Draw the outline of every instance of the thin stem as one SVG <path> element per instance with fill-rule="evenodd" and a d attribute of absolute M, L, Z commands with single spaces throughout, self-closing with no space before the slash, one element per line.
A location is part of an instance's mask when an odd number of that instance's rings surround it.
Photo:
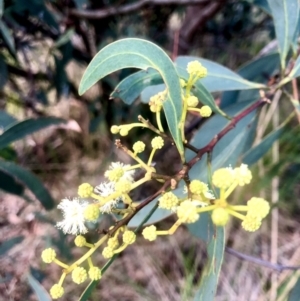
<path fill-rule="evenodd" d="M 68 265 L 55 258 L 53 261 L 54 262 L 58 265 L 62 267 L 63 268 L 67 269 L 70 267 Z"/>
<path fill-rule="evenodd" d="M 156 114 L 156 119 L 159 131 L 162 132 L 164 132 L 164 130 L 161 123 L 161 111 L 157 111 Z"/>

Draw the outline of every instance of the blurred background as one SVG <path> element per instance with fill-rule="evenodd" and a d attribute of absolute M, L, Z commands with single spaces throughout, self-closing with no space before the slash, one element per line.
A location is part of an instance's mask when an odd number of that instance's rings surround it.
<path fill-rule="evenodd" d="M 0 196 L 0 300 L 40 300 L 41 284 L 48 290 L 58 280 L 61 270 L 54 265 L 44 265 L 40 259 L 41 250 L 53 244 L 63 261 L 70 261 L 82 254 L 73 244 L 72 238 L 64 235 L 53 226 L 61 217 L 56 206 L 62 198 L 76 196 L 78 185 L 85 181 L 97 186 L 102 181 L 104 172 L 112 160 L 130 161 L 123 155 L 114 151 L 114 139 L 109 130 L 111 125 L 134 122 L 139 114 L 151 120 L 148 107 L 137 99 L 133 106 L 128 106 L 118 99 L 109 100 L 110 93 L 121 80 L 136 70 L 127 69 L 108 76 L 82 96 L 78 95 L 77 89 L 84 71 L 95 54 L 106 45 L 121 38 L 130 37 L 144 38 L 158 44 L 174 59 L 179 55 L 194 55 L 215 61 L 235 71 L 256 56 L 274 49 L 274 29 L 266 1 L 202 0 L 197 1 L 133 0 L 1 0 L 0 8 L 0 133 L 18 121 L 31 120 L 22 125 L 23 132 L 16 143 L 6 145 L 0 140 Z M 182 227 L 173 237 L 164 237 L 151 244 L 140 239 L 117 259 L 105 275 L 90 299 L 117 301 L 157 300 L 168 301 L 192 300 L 205 263 L 205 246 Z M 280 159 L 274 163 L 270 153 L 252 170 L 257 179 L 250 187 L 238 191 L 234 196 L 235 200 L 248 199 L 255 193 L 271 195 L 271 182 L 276 177 L 279 182 L 279 215 L 276 222 L 279 228 L 277 251 L 279 260 L 284 265 L 300 265 L 300 220 L 300 134 L 299 127 L 295 123 L 279 138 Z M 282 290 L 298 281 L 299 273 L 290 271 L 279 273 L 225 253 L 216 300 L 277 300 L 271 289 L 272 274 L 278 274 L 276 290 Z M 228 225 L 227 245 L 237 250 L 270 261 L 270 237 L 275 234 L 270 231 L 270 216 L 261 230 L 246 237 L 239 224 Z M 64 300 L 77 300 L 84 288 L 66 280 Z M 151 134 L 136 130 L 122 141 L 130 144 L 138 139 L 149 140 Z M 110 221 L 105 218 L 89 235 L 91 241 L 97 238 L 99 230 L 107 228 Z M 279 71 L 274 69 L 270 74 L 261 72 L 255 80 L 266 83 Z M 163 169 L 169 168 L 173 153 L 168 149 L 159 155 L 164 157 Z M 194 116 L 189 125 L 190 133 L 202 122 Z M 138 198 L 145 197 L 154 187 L 150 186 L 136 193 Z M 173 221 L 172 217 L 160 223 L 162 228 L 167 228 Z M 105 263 L 100 253 L 95 259 L 100 267 Z M 282 106 L 280 113 L 285 115 L 286 106 Z M 220 103 L 220 93 L 213 96 Z M 259 121 L 269 130 L 262 117 Z"/>

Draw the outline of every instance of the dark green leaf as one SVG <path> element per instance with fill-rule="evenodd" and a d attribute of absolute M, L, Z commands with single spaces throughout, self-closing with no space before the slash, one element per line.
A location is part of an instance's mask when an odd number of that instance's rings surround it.
<path fill-rule="evenodd" d="M 3 89 L 3 88 L 7 81 L 8 77 L 8 73 L 7 66 L 2 56 L 0 56 L 0 90 Z"/>
<path fill-rule="evenodd" d="M 298 23 L 299 13 L 300 9 L 300 5 L 298 0 L 267 0 L 270 7 L 275 27 L 275 30 L 279 48 L 279 50 L 281 57 L 281 66 L 284 71 L 285 68 L 286 58 L 289 51 L 291 47 L 293 42 L 294 36 Z"/>
<path fill-rule="evenodd" d="M 0 30 L 3 40 L 7 46 L 10 52 L 14 55 L 16 54 L 15 51 L 15 44 L 14 39 L 11 33 L 4 22 L 1 19 L 0 22 Z"/>
<path fill-rule="evenodd" d="M 15 150 L 11 147 L 5 147 L 7 148 L 0 149 L 0 157 L 8 161 L 16 161 L 17 159 L 17 154 Z"/>
<path fill-rule="evenodd" d="M 222 91 L 243 90 L 248 89 L 254 89 L 265 88 L 265 85 L 248 81 L 236 73 L 225 67 L 209 60 L 204 59 L 195 57 L 187 56 L 179 56 L 176 60 L 176 64 L 182 68 L 185 69 L 190 61 L 198 60 L 203 66 L 207 68 L 208 72 L 207 77 L 201 79 L 201 84 L 203 84 L 207 90 L 211 92 Z"/>
<path fill-rule="evenodd" d="M 51 125 L 55 125 L 67 122 L 64 120 L 59 118 L 49 117 L 43 117 L 45 118 L 33 119 L 29 119 L 16 123 L 5 129 L 5 130 L 0 137 L 0 149 L 3 148 L 11 143 L 15 141 L 23 138 L 28 135 L 45 128 Z"/>
<path fill-rule="evenodd" d="M 24 186 L 20 184 L 11 176 L 4 172 L 0 171 L 0 180 L 1 178 L 0 185 L 0 189 L 1 189 L 7 192 L 17 195 L 23 195 L 24 190 Z"/>
<path fill-rule="evenodd" d="M 57 41 L 55 41 L 54 45 L 51 47 L 55 48 L 58 48 L 70 41 L 75 32 L 76 31 L 72 28 L 69 29 L 60 36 Z"/>
<path fill-rule="evenodd" d="M 28 273 L 27 278 L 28 283 L 34 292 L 36 296 L 38 301 L 50 301 L 52 300 L 50 296 L 43 286 L 30 274 L 29 275 Z"/>
<path fill-rule="evenodd" d="M 3 14 L 4 8 L 4 1 L 2 0 L 0 0 L 0 19 L 1 19 Z"/>
<path fill-rule="evenodd" d="M 0 256 L 1 256 L 5 255 L 8 251 L 16 245 L 22 242 L 24 238 L 24 236 L 17 236 L 5 241 L 0 244 Z"/>
<path fill-rule="evenodd" d="M 43 185 L 41 181 L 33 174 L 29 171 L 20 166 L 17 165 L 11 162 L 1 161 L 0 159 L 0 170 L 14 177 L 17 181 L 21 183 L 32 192 L 45 208 L 48 210 L 52 209 L 54 206 L 54 201 L 48 191 Z"/>
<path fill-rule="evenodd" d="M 178 149 L 182 156 L 183 154 L 183 146 L 180 133 L 178 126 L 180 119 L 182 110 L 181 91 L 179 80 L 174 64 L 163 50 L 154 44 L 145 40 L 128 38 L 118 41 L 111 44 L 102 49 L 94 58 L 89 65 L 84 74 L 79 87 L 79 94 L 81 95 L 99 80 L 111 73 L 118 70 L 131 67 L 134 68 L 145 69 L 152 68 L 157 70 L 161 75 L 168 89 L 168 98 L 163 104 L 164 109 L 169 128 Z"/>

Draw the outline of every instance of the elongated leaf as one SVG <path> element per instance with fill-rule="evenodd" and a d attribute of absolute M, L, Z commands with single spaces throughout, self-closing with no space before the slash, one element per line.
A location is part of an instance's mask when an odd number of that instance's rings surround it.
<path fill-rule="evenodd" d="M 51 125 L 55 125 L 67 122 L 64 120 L 59 118 L 49 117 L 44 117 L 46 118 L 33 119 L 29 119 L 16 123 L 5 129 L 5 130 L 0 137 L 0 149 L 3 148 L 13 142 L 20 139 L 24 138 L 25 136 L 33 133 L 47 127 Z"/>
<path fill-rule="evenodd" d="M 223 66 L 212 61 L 200 58 L 189 56 L 179 56 L 176 60 L 176 64 L 182 68 L 186 68 L 188 63 L 195 60 L 199 61 L 203 66 L 207 68 L 208 72 L 207 77 L 201 79 L 201 83 L 205 86 L 208 91 L 212 92 L 221 91 L 225 91 L 255 89 L 264 88 L 267 86 L 257 83 L 251 82 L 243 78 L 238 74 Z"/>
<path fill-rule="evenodd" d="M 1 19 L 3 14 L 4 8 L 4 2 L 3 4 L 4 0 L 0 0 L 0 17 Z"/>
<path fill-rule="evenodd" d="M 8 73 L 7 66 L 2 56 L 0 56 L 0 91 L 3 88 L 7 81 L 8 77 Z"/>
<path fill-rule="evenodd" d="M 210 236 L 210 240 L 208 242 L 207 250 L 208 256 L 208 260 L 206 264 L 202 275 L 199 289 L 195 296 L 194 301 L 201 301 L 214 300 L 215 295 L 217 287 L 218 281 L 219 276 L 223 259 L 225 244 L 225 236 L 223 227 L 216 227 L 211 223 L 207 230 Z"/>
<path fill-rule="evenodd" d="M 23 195 L 24 190 L 24 186 L 20 184 L 11 176 L 4 172 L 0 171 L 0 180 L 1 178 L 0 185 L 0 189 L 1 189 L 7 192 L 17 195 Z"/>
<path fill-rule="evenodd" d="M 1 161 L 0 159 L 0 171 L 4 172 L 13 177 L 17 181 L 21 183 L 32 192 L 45 208 L 48 210 L 52 209 L 54 206 L 54 201 L 48 191 L 43 185 L 41 181 L 33 174 L 29 171 L 11 162 Z"/>
<path fill-rule="evenodd" d="M 30 274 L 27 275 L 27 280 L 30 286 L 34 292 L 36 296 L 38 301 L 50 301 L 52 300 L 50 296 L 43 286 Z"/>
<path fill-rule="evenodd" d="M 295 62 L 294 66 L 288 77 L 283 80 L 284 83 L 285 81 L 285 83 L 293 79 L 294 78 L 296 78 L 300 76 L 300 55 L 299 55 Z"/>
<path fill-rule="evenodd" d="M 3 39 L 7 46 L 10 52 L 14 55 L 15 55 L 15 44 L 14 39 L 11 33 L 4 22 L 1 19 L 0 22 L 0 31 L 2 35 Z"/>
<path fill-rule="evenodd" d="M 64 34 L 60 36 L 58 40 L 54 42 L 53 48 L 58 48 L 63 45 L 70 41 L 75 32 L 76 31 L 72 28 L 71 28 L 67 30 Z"/>
<path fill-rule="evenodd" d="M 267 84 L 268 80 L 275 74 L 273 73 L 279 72 L 280 64 L 280 58 L 279 53 L 275 52 L 255 59 L 251 61 L 240 67 L 237 71 L 239 75 L 248 80 L 258 82 L 262 84 Z M 227 91 L 223 93 L 221 100 L 221 108 L 224 108 L 237 102 L 240 102 L 253 100 L 259 97 L 259 89 L 253 89 L 251 90 L 247 90 Z"/>
<path fill-rule="evenodd" d="M 267 0 L 270 7 L 272 14 L 275 27 L 275 30 L 281 57 L 281 65 L 282 69 L 285 69 L 285 61 L 289 50 L 292 45 L 293 40 L 294 36 L 298 23 L 300 5 L 298 0 Z"/>
<path fill-rule="evenodd" d="M 179 80 L 176 70 L 173 63 L 163 50 L 151 42 L 139 39 L 130 38 L 128 39 L 124 39 L 111 44 L 102 49 L 94 58 L 89 65 L 84 74 L 79 87 L 79 94 L 81 95 L 99 80 L 111 73 L 118 70 L 131 67 L 143 69 L 152 68 L 157 70 L 161 75 L 168 89 L 168 98 L 163 104 L 164 109 L 169 128 L 174 140 L 181 155 L 183 155 L 183 146 L 178 126 L 182 112 L 181 91 Z"/>
<path fill-rule="evenodd" d="M 286 126 L 282 126 L 275 130 L 269 134 L 257 145 L 253 148 L 248 151 L 244 156 L 242 160 L 244 164 L 251 165 L 255 163 L 261 159 L 268 151 L 272 146 L 275 141 L 278 140 L 284 131 Z"/>
<path fill-rule="evenodd" d="M 24 236 L 16 236 L 18 237 L 14 237 L 5 241 L 0 244 L 0 256 L 1 256 L 5 255 L 8 251 L 16 245 L 22 242 L 24 238 Z"/>
<path fill-rule="evenodd" d="M 139 71 L 127 77 L 119 83 L 112 93 L 110 98 L 118 98 L 122 99 L 125 103 L 129 105 L 133 103 L 134 101 L 140 94 L 145 88 L 151 85 L 161 84 L 163 81 L 160 75 L 156 70 L 152 69 L 145 70 Z"/>

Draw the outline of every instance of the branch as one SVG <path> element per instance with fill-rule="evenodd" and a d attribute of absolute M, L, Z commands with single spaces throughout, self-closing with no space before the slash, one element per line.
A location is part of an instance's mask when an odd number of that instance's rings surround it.
<path fill-rule="evenodd" d="M 299 270 L 300 268 L 300 266 L 287 266 L 278 264 L 274 264 L 268 261 L 255 257 L 241 253 L 235 250 L 228 247 L 225 248 L 226 253 L 230 254 L 240 259 L 254 263 L 259 265 L 265 267 L 281 272 L 284 270 Z"/>
<path fill-rule="evenodd" d="M 121 6 L 111 6 L 107 8 L 103 9 L 95 10 L 84 10 L 86 11 L 74 9 L 70 10 L 70 15 L 77 17 L 88 19 L 101 19 L 116 15 L 124 14 L 128 14 L 132 12 L 137 11 L 144 7 L 148 5 L 154 5 L 159 6 L 176 4 L 174 5 L 192 5 L 207 4 L 213 2 L 210 0 L 141 0 L 134 3 Z M 220 1 L 215 1 L 218 2 Z"/>

